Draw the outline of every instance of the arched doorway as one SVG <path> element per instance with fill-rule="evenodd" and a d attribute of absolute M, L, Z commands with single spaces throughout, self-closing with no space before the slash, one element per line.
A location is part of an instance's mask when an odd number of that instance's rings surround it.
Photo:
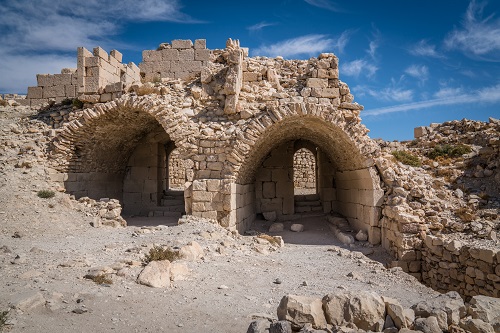
<path fill-rule="evenodd" d="M 379 223 L 381 206 L 384 193 L 380 186 L 380 180 L 376 170 L 367 158 L 363 156 L 364 145 L 357 143 L 358 137 L 351 138 L 341 127 L 316 116 L 297 116 L 283 119 L 267 127 L 256 141 L 241 168 L 235 185 L 237 193 L 241 193 L 240 197 L 245 199 L 244 203 L 237 202 L 235 206 L 240 207 L 241 214 L 236 213 L 236 222 L 240 232 L 247 228 L 252 215 L 268 212 L 275 212 L 278 220 L 293 219 L 294 214 L 298 214 L 295 202 L 293 167 L 294 163 L 294 153 L 303 147 L 316 153 L 316 199 L 320 203 L 314 208 L 319 213 L 337 213 L 345 217 L 354 229 L 366 231 L 369 235 L 369 241 L 374 244 L 380 243 L 381 231 Z M 250 198 L 254 198 L 252 203 L 248 202 Z M 312 211 L 312 207 L 304 208 Z M 247 207 L 254 207 L 253 211 Z"/>

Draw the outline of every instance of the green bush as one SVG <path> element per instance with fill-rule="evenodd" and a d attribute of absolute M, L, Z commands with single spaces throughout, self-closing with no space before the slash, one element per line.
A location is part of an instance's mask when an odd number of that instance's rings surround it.
<path fill-rule="evenodd" d="M 8 311 L 2 311 L 4 312 L 0 312 L 0 332 L 4 330 L 3 329 L 6 324 L 8 320 Z"/>
<path fill-rule="evenodd" d="M 114 282 L 104 274 L 100 274 L 95 276 L 87 275 L 84 277 L 91 280 L 97 284 L 111 284 Z"/>
<path fill-rule="evenodd" d="M 147 264 L 153 261 L 169 260 L 171 262 L 181 259 L 183 256 L 177 251 L 170 248 L 165 248 L 161 246 L 157 246 L 155 245 L 150 249 L 149 254 L 147 254 L 143 260 L 144 264 Z"/>
<path fill-rule="evenodd" d="M 417 167 L 421 166 L 422 164 L 418 156 L 412 154 L 406 151 L 393 151 L 392 154 L 395 158 L 398 161 L 404 164 L 412 166 Z"/>
<path fill-rule="evenodd" d="M 84 102 L 83 104 L 83 102 L 76 98 L 74 100 L 73 98 L 72 105 L 78 109 L 82 109 L 83 107 Z"/>
<path fill-rule="evenodd" d="M 38 197 L 46 199 L 51 198 L 55 196 L 55 192 L 50 190 L 41 190 L 37 192 Z"/>
<path fill-rule="evenodd" d="M 429 158 L 434 159 L 439 158 L 437 157 L 454 158 L 459 157 L 472 151 L 471 147 L 462 144 L 456 145 L 452 145 L 446 144 L 444 145 L 438 145 L 431 150 L 427 155 Z"/>

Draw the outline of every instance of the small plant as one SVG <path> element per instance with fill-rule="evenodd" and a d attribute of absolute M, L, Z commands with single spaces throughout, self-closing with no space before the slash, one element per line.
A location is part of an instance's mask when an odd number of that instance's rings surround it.
<path fill-rule="evenodd" d="M 113 282 L 111 279 L 104 274 L 101 274 L 93 276 L 89 275 L 86 275 L 85 278 L 89 279 L 96 283 L 97 284 L 112 284 Z"/>
<path fill-rule="evenodd" d="M 8 101 L 1 99 L 0 100 L 0 106 L 5 106 L 3 107 L 8 106 L 9 106 L 9 105 Z"/>
<path fill-rule="evenodd" d="M 41 198 L 47 199 L 51 198 L 55 196 L 55 192 L 50 190 L 40 190 L 39 192 L 38 190 L 37 196 Z"/>
<path fill-rule="evenodd" d="M 398 161 L 404 164 L 412 166 L 417 167 L 421 166 L 422 164 L 418 156 L 412 154 L 406 151 L 393 151 L 392 154 L 395 158 Z"/>
<path fill-rule="evenodd" d="M 168 260 L 171 262 L 181 259 L 184 256 L 178 251 L 174 250 L 169 247 L 165 248 L 164 247 L 155 245 L 150 249 L 149 254 L 147 254 L 143 260 L 144 264 L 146 265 L 152 261 L 157 261 Z"/>
<path fill-rule="evenodd" d="M 276 246 L 280 246 L 280 244 L 277 239 L 272 236 L 268 235 L 263 233 L 263 234 L 258 235 L 257 237 L 263 239 L 267 240 L 271 245 Z"/>
<path fill-rule="evenodd" d="M 476 219 L 476 215 L 470 208 L 466 207 L 462 207 L 455 210 L 455 215 L 459 217 L 463 222 L 471 222 L 475 220 Z"/>
<path fill-rule="evenodd" d="M 73 100 L 68 98 L 67 98 L 61 101 L 62 106 L 63 105 L 71 105 L 73 104 Z"/>
<path fill-rule="evenodd" d="M 73 98 L 72 105 L 78 109 L 82 109 L 83 107 L 84 102 L 83 104 L 83 102 L 76 98 L 74 100 Z"/>
<path fill-rule="evenodd" d="M 438 145 L 431 150 L 427 155 L 430 159 L 435 159 L 439 157 L 448 158 L 454 158 L 459 157 L 472 151 L 471 147 L 463 144 L 453 145 L 446 144 L 444 145 Z"/>
<path fill-rule="evenodd" d="M 8 320 L 8 316 L 9 312 L 7 311 L 4 311 L 0 312 L 0 332 L 4 330 L 3 329 L 5 326 Z"/>

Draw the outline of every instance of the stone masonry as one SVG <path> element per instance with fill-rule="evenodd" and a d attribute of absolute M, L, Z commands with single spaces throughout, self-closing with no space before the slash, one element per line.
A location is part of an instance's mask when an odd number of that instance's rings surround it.
<path fill-rule="evenodd" d="M 157 50 L 145 50 L 140 66 L 121 64 L 121 54 L 96 48 L 93 54 L 80 47 L 78 53 L 78 69 L 71 75 L 77 97 L 86 103 L 84 109 L 75 109 L 57 121 L 56 135 L 52 143 L 51 162 L 58 173 L 52 177 L 63 182 L 67 191 L 78 197 L 115 198 L 122 204 L 124 215 L 142 215 L 165 210 L 163 194 L 173 187 L 184 189 L 183 206 L 187 214 L 214 220 L 226 228 L 242 232 L 249 228 L 258 213 L 272 213 L 280 220 L 290 219 L 295 215 L 294 188 L 297 183 L 307 187 L 314 185 L 323 212 L 340 214 L 346 218 L 353 229 L 366 232 L 370 244 L 382 244 L 394 257 L 394 264 L 420 279 L 436 276 L 427 262 L 426 237 L 436 232 L 436 222 L 449 217 L 447 202 L 441 198 L 452 196 L 451 191 L 431 186 L 436 180 L 421 170 L 397 163 L 366 135 L 369 131 L 361 122 L 360 113 L 363 107 L 355 102 L 348 86 L 339 79 L 338 58 L 330 52 L 308 60 L 288 60 L 281 58 L 249 57 L 247 49 L 241 47 L 239 41 L 229 39 L 222 50 L 207 50 L 205 40 L 178 40 L 161 44 Z M 434 212 L 428 215 L 415 200 L 425 201 Z M 169 161 L 169 155 L 175 151 L 176 162 Z M 27 95 L 32 104 L 39 103 Z M 304 155 L 304 149 L 314 154 Z"/>

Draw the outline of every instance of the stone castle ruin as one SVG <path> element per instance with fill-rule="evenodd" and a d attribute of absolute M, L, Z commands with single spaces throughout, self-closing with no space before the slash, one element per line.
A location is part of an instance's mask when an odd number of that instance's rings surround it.
<path fill-rule="evenodd" d="M 119 199 L 125 215 L 172 216 L 182 213 L 215 220 L 224 227 L 244 233 L 258 216 L 275 216 L 277 220 L 289 220 L 298 214 L 321 213 L 348 220 L 351 229 L 365 233 L 370 244 L 380 244 L 392 254 L 395 260 L 393 264 L 420 279 L 439 279 L 430 269 L 444 257 L 456 274 L 443 280 L 436 288 L 457 290 L 465 295 L 481 294 L 500 297 L 500 251 L 477 249 L 449 245 L 439 237 L 443 222 L 455 219 L 448 203 L 454 199 L 452 191 L 441 186 L 434 186 L 435 179 L 419 170 L 394 162 L 392 156 L 366 135 L 369 131 L 361 122 L 360 113 L 363 107 L 355 102 L 347 84 L 340 80 L 338 59 L 334 54 L 324 53 L 308 60 L 287 60 L 282 58 L 250 57 L 237 41 L 229 39 L 224 50 L 207 50 L 205 40 L 178 40 L 161 44 L 157 50 L 145 50 L 141 64 L 123 64 L 121 54 L 115 50 L 108 53 L 99 47 L 90 52 L 84 48 L 78 48 L 77 69 L 63 69 L 61 74 L 37 75 L 38 87 L 29 87 L 25 104 L 37 106 L 76 98 L 84 103 L 83 108 L 50 115 L 55 134 L 52 146 L 53 179 L 63 182 L 67 192 L 79 197 Z M 465 270 L 472 265 L 485 277 L 481 283 L 466 278 Z M 463 260 L 461 251 L 466 251 L 469 259 Z"/>

